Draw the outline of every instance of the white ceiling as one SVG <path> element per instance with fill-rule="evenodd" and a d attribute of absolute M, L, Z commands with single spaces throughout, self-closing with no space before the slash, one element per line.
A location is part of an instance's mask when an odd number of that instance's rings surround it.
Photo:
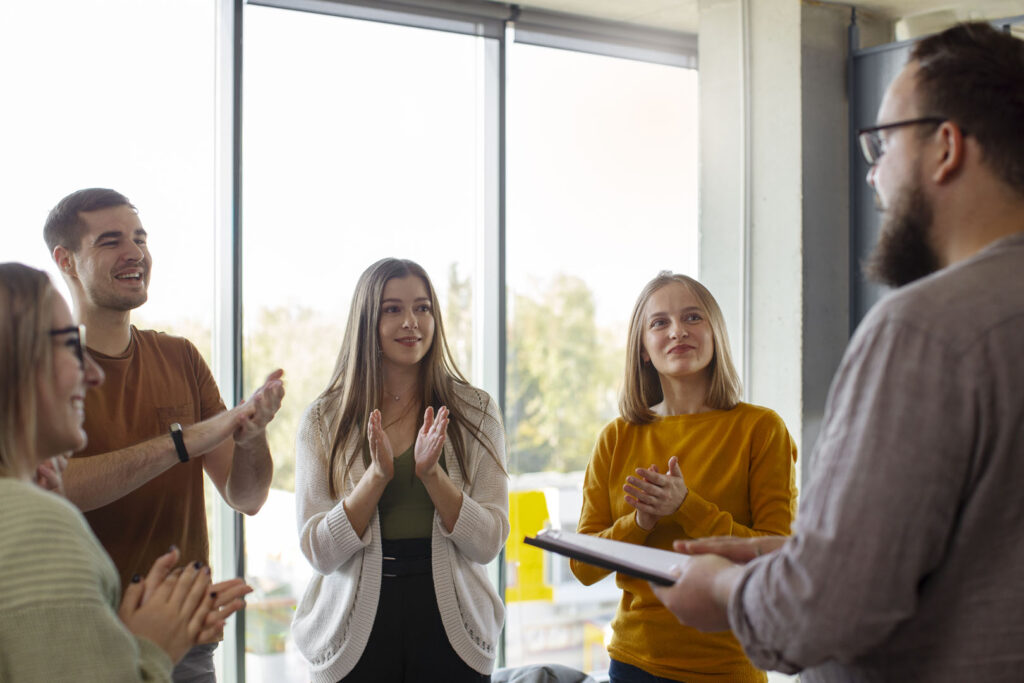
<path fill-rule="evenodd" d="M 698 26 L 698 0 L 524 0 L 517 3 L 521 6 L 560 12 L 692 33 L 696 33 Z M 866 1 L 836 2 L 842 5 L 853 5 L 880 18 L 895 21 L 913 15 L 926 15 L 942 11 L 957 20 L 970 19 L 1001 18 L 1024 14 L 1024 0 L 864 0 Z M 773 2 L 776 0 L 751 0 L 751 2 Z M 817 0 L 803 0 L 810 3 Z M 510 0 L 493 0 L 505 2 Z"/>

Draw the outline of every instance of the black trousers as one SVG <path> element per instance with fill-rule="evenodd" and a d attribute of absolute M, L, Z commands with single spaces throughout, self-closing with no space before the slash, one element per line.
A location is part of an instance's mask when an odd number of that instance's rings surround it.
<path fill-rule="evenodd" d="M 350 683 L 489 683 L 491 676 L 477 672 L 464 663 L 449 643 L 437 606 L 431 571 L 429 538 L 401 541 L 384 541 L 383 553 L 386 558 L 383 563 L 381 593 L 374 622 L 367 646 L 357 664 L 343 682 Z"/>

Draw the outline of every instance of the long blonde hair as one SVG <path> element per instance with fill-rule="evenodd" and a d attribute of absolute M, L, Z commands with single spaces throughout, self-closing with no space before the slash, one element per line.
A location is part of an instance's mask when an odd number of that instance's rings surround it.
<path fill-rule="evenodd" d="M 50 349 L 49 337 L 56 292 L 47 274 L 19 263 L 2 263 L 0 267 L 0 477 L 24 477 L 36 467 L 38 423 L 37 406 L 39 378 L 49 376 L 54 359 Z"/>
<path fill-rule="evenodd" d="M 710 381 L 705 402 L 710 408 L 725 410 L 735 407 L 741 396 L 741 382 L 732 361 L 724 317 L 719 306 L 709 290 L 696 280 L 685 275 L 662 271 L 645 285 L 635 303 L 628 330 L 624 383 L 619 402 L 620 416 L 631 424 L 648 424 L 659 418 L 650 408 L 664 399 L 658 374 L 653 365 L 643 361 L 644 310 L 649 299 L 656 291 L 669 284 L 676 283 L 683 284 L 693 293 L 706 313 L 711 328 L 714 347 L 713 355 L 707 369 Z"/>
<path fill-rule="evenodd" d="M 359 451 L 355 449 L 347 461 L 342 457 L 345 446 L 351 438 L 366 439 L 366 423 L 372 410 L 380 406 L 384 395 L 380 353 L 379 322 L 385 284 L 391 279 L 415 276 L 422 280 L 428 292 L 435 325 L 432 343 L 420 363 L 421 406 L 447 406 L 450 416 L 448 435 L 461 470 L 468 477 L 465 459 L 465 430 L 478 441 L 501 466 L 501 459 L 478 423 L 468 419 L 467 406 L 455 391 L 458 386 L 471 386 L 456 366 L 447 342 L 436 293 L 425 270 L 414 261 L 386 257 L 374 263 L 363 272 L 355 288 L 340 351 L 328 386 L 320 395 L 326 413 L 334 416 L 335 427 L 328 453 L 328 468 L 331 473 L 329 494 L 336 499 L 343 488 L 343 481 Z"/>

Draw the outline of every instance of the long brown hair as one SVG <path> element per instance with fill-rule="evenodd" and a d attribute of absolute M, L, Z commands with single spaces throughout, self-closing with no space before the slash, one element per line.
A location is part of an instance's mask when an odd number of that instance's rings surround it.
<path fill-rule="evenodd" d="M 38 421 L 37 408 L 39 376 L 47 376 L 51 370 L 53 355 L 50 350 L 49 337 L 56 291 L 45 272 L 17 263 L 2 263 L 0 267 L 0 477 L 22 477 L 34 470 L 37 446 L 36 442 Z"/>
<path fill-rule="evenodd" d="M 624 384 L 619 403 L 620 416 L 631 424 L 648 424 L 659 418 L 650 408 L 664 399 L 657 369 L 642 360 L 644 323 L 643 316 L 647 302 L 656 291 L 669 284 L 676 283 L 683 284 L 693 293 L 706 313 L 711 328 L 714 347 L 713 355 L 707 369 L 710 379 L 705 403 L 711 408 L 725 410 L 735 407 L 741 396 L 741 384 L 732 360 L 724 318 L 720 308 L 708 289 L 696 280 L 685 275 L 662 271 L 644 286 L 635 303 L 628 329 Z"/>
<path fill-rule="evenodd" d="M 450 414 L 448 435 L 461 470 L 468 477 L 465 459 L 466 431 L 480 443 L 501 467 L 501 459 L 496 452 L 496 447 L 484 434 L 478 422 L 469 419 L 467 407 L 456 391 L 458 386 L 469 387 L 469 383 L 456 366 L 447 342 L 436 293 L 426 271 L 414 261 L 386 257 L 374 263 L 363 272 L 355 288 L 340 351 L 329 383 L 320 396 L 326 414 L 333 415 L 335 428 L 328 454 L 328 468 L 331 473 L 329 491 L 332 497 L 338 497 L 345 477 L 358 453 L 358 449 L 346 460 L 342 457 L 345 446 L 351 438 L 366 439 L 366 423 L 372 410 L 380 406 L 384 396 L 380 354 L 379 326 L 381 306 L 385 285 L 390 279 L 416 276 L 422 280 L 427 290 L 434 318 L 435 331 L 431 344 L 420 364 L 421 406 L 447 407 Z"/>

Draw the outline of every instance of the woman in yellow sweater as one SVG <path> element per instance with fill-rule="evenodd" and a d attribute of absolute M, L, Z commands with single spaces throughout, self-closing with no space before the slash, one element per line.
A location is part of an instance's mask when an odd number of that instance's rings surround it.
<path fill-rule="evenodd" d="M 782 420 L 771 410 L 739 401 L 741 387 L 731 359 L 723 316 L 709 290 L 691 278 L 664 271 L 646 285 L 637 300 L 629 325 L 624 388 L 620 400 L 620 417 L 606 426 L 600 435 L 585 476 L 579 532 L 669 550 L 674 540 L 720 535 L 751 536 L 788 534 L 796 510 L 795 445 Z M 666 681 L 747 683 L 767 681 L 765 674 L 752 666 L 731 632 L 703 633 L 683 625 L 657 600 L 646 581 L 620 574 L 615 579 L 624 593 L 612 625 L 610 680 L 614 683 Z M 588 586 L 610 572 L 573 559 L 572 572 Z"/>

